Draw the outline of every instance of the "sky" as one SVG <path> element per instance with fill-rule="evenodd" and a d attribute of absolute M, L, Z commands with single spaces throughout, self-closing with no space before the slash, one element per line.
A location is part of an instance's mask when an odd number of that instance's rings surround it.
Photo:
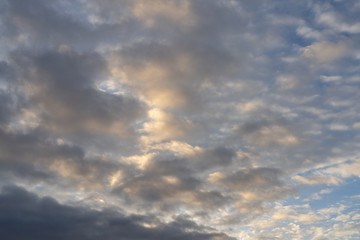
<path fill-rule="evenodd" d="M 112 240 L 287 240 L 360 240 L 360 1 L 356 0 L 150 0 L 0 0 L 0 239 L 39 240 L 45 239 Z"/>

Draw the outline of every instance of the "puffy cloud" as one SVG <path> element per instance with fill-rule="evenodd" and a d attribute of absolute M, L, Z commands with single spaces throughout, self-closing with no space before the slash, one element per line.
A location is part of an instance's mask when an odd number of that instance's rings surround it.
<path fill-rule="evenodd" d="M 355 34 L 360 32 L 360 24 L 355 22 L 356 23 L 350 23 L 343 21 L 342 16 L 333 11 L 326 11 L 322 12 L 320 11 L 319 15 L 318 13 L 317 19 L 318 23 L 323 24 L 330 27 L 335 31 L 350 33 L 351 33 Z"/>
<path fill-rule="evenodd" d="M 175 140 L 180 138 L 180 139 L 188 135 L 194 128 L 193 124 L 189 121 L 178 119 L 174 116 L 159 109 L 156 108 L 149 110 L 148 115 L 151 120 L 149 122 L 145 122 L 142 131 L 149 135 L 143 137 L 143 140 L 147 142 L 154 142 L 152 141 L 158 142 L 158 141 L 174 139 Z"/>
<path fill-rule="evenodd" d="M 75 52 L 69 49 L 63 52 L 61 49 L 57 52 L 49 52 L 36 56 L 14 56 L 15 67 L 21 74 L 22 85 L 23 90 L 33 104 L 31 107 L 38 112 L 41 124 L 47 127 L 54 132 L 66 132 L 71 133 L 82 132 L 99 134 L 100 133 L 121 135 L 125 136 L 130 129 L 129 123 L 141 115 L 143 108 L 139 102 L 135 99 L 123 96 L 115 95 L 100 91 L 95 88 L 95 82 L 106 76 L 103 72 L 105 64 L 101 57 L 95 54 L 83 54 Z"/>
<path fill-rule="evenodd" d="M 195 177 L 195 172 L 182 163 L 185 162 L 181 159 L 167 160 L 160 160 L 152 159 L 146 166 L 146 170 L 135 176 L 129 176 L 117 187 L 112 191 L 116 194 L 127 196 L 133 203 L 141 201 L 145 204 L 145 207 L 151 203 L 162 206 L 164 208 L 165 206 L 173 208 L 180 204 L 200 207 L 222 205 L 227 202 L 226 198 L 219 192 L 206 190 L 201 188 L 202 180 Z"/>
<path fill-rule="evenodd" d="M 317 42 L 311 45 L 304 48 L 303 50 L 303 54 L 302 55 L 307 58 L 314 59 L 314 60 L 320 62 L 318 63 L 330 62 L 336 60 L 345 56 L 349 53 L 349 43 L 344 41 L 335 43 L 333 42 L 324 41 L 320 42 Z"/>
<path fill-rule="evenodd" d="M 281 121 L 278 123 L 266 120 L 264 121 L 252 122 L 248 122 L 243 124 L 236 129 L 235 137 L 242 137 L 246 140 L 250 142 L 255 142 L 261 145 L 281 145 L 290 146 L 299 145 L 300 141 L 297 136 L 293 134 L 289 128 L 284 124 L 281 123 Z"/>
<path fill-rule="evenodd" d="M 3 238 L 41 238 L 64 239 L 71 235 L 81 239 L 105 238 L 152 239 L 309 239 L 357 238 L 355 231 L 359 220 L 355 197 L 334 196 L 346 188 L 349 180 L 358 180 L 359 119 L 358 62 L 358 4 L 344 1 L 321 2 L 309 1 L 227 1 L 119 0 L 89 1 L 75 0 L 36 1 L 5 0 L 0 3 L 0 141 L 0 178 L 3 185 L 14 183 L 42 196 L 51 195 L 55 200 L 39 197 L 17 188 L 4 188 L 0 196 L 6 214 L 1 217 Z M 324 209 L 316 209 L 319 199 L 324 199 Z M 17 224 L 20 230 L 15 232 L 12 223 Z M 23 209 L 30 210 L 29 215 L 23 215 Z M 17 201 L 17 208 L 10 204 Z"/>
<path fill-rule="evenodd" d="M 231 175 L 224 178 L 220 178 L 220 182 L 225 185 L 235 190 L 253 190 L 255 191 L 268 188 L 269 187 L 273 187 L 281 185 L 280 175 L 281 177 L 281 171 L 277 169 L 263 168 L 255 168 L 253 169 L 241 170 Z"/>
<path fill-rule="evenodd" d="M 77 146 L 67 144 L 55 143 L 48 139 L 49 136 L 39 131 L 32 131 L 24 134 L 0 131 L 1 153 L 0 161 L 2 166 L 1 172 L 2 178 L 24 178 L 31 182 L 46 181 L 50 184 L 54 183 L 58 180 L 69 187 L 75 184 L 79 188 L 98 188 L 104 184 L 108 174 L 112 173 L 115 169 L 121 167 L 116 164 L 98 157 L 86 157 L 83 149 Z M 69 181 L 68 185 L 65 181 Z"/>
<path fill-rule="evenodd" d="M 47 48 L 53 48 L 63 44 L 73 46 L 78 48 L 91 50 L 101 42 L 105 45 L 117 43 L 114 39 L 121 37 L 124 42 L 130 39 L 134 36 L 133 28 L 139 25 L 133 17 L 123 21 L 114 22 L 100 21 L 94 20 L 100 18 L 97 14 L 100 10 L 90 2 L 75 1 L 71 4 L 65 1 L 55 1 L 51 2 L 40 0 L 30 3 L 16 0 L 14 1 L 3 1 L 1 8 L 2 13 L 1 18 L 4 24 L 0 26 L 6 34 L 1 42 L 10 49 L 16 49 L 20 47 L 30 48 L 34 47 L 38 49 Z M 125 1 L 119 1 L 123 8 L 125 5 Z"/>

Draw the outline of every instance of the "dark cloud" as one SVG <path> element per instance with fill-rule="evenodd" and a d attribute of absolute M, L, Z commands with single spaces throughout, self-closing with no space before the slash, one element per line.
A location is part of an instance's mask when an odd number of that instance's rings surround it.
<path fill-rule="evenodd" d="M 0 197 L 0 208 L 1 212 L 0 221 L 2 227 L 0 231 L 0 237 L 5 240 L 16 239 L 25 239 L 29 240 L 36 239 L 66 239 L 75 238 L 80 240 L 103 239 L 145 240 L 160 239 L 174 239 L 178 240 L 185 239 L 190 240 L 232 239 L 224 234 L 212 233 L 206 233 L 207 230 L 193 222 L 182 217 L 175 218 L 172 222 L 165 224 L 156 221 L 156 217 L 136 215 L 125 216 L 110 209 L 101 211 L 92 210 L 81 207 L 75 207 L 61 204 L 49 197 L 40 198 L 34 194 L 30 193 L 19 187 L 12 186 L 3 188 Z M 143 224 L 149 222 L 157 222 L 157 226 L 150 228 L 144 227 Z"/>
<path fill-rule="evenodd" d="M 131 131 L 130 123 L 142 115 L 143 107 L 136 99 L 104 92 L 96 88 L 96 83 L 101 81 L 107 77 L 105 73 L 106 62 L 98 54 L 83 54 L 72 51 L 71 49 L 65 48 L 65 50 L 60 49 L 59 52 L 48 52 L 38 55 L 27 55 L 21 53 L 14 55 L 15 66 L 21 74 L 24 90 L 28 96 L 31 104 L 30 108 L 40 112 L 40 120 L 42 125 L 52 131 L 60 133 L 78 133 L 113 134 L 126 137 L 129 131 Z"/>
<path fill-rule="evenodd" d="M 225 167 L 230 166 L 233 162 L 234 157 L 235 158 L 236 154 L 233 150 L 229 149 L 228 148 L 219 146 L 220 147 L 209 148 L 211 149 L 207 149 L 202 153 L 198 155 L 200 156 L 195 157 L 189 161 L 189 165 L 193 163 L 198 170 L 198 171 L 202 171 L 218 167 Z"/>
<path fill-rule="evenodd" d="M 11 111 L 13 103 L 13 102 L 10 95 L 3 90 L 0 90 L 0 100 L 2 104 L 1 103 L 0 110 L 0 124 L 5 123 L 9 121 L 11 117 Z"/>
<path fill-rule="evenodd" d="M 204 167 L 200 168 L 200 163 L 195 163 L 199 166 L 192 167 L 191 161 L 196 161 L 193 159 L 179 159 L 155 160 L 147 165 L 142 173 L 128 175 L 119 186 L 113 189 L 113 193 L 126 198 L 129 203 L 145 207 L 146 208 L 150 206 L 159 207 L 165 210 L 172 210 L 180 205 L 192 206 L 200 208 L 207 207 L 212 208 L 221 206 L 227 204 L 231 199 L 219 191 L 206 189 L 203 180 L 196 175 L 209 168 L 210 163 L 206 163 L 209 159 L 204 158 Z"/>
<path fill-rule="evenodd" d="M 129 176 L 129 178 L 124 185 L 114 190 L 115 193 L 124 194 L 131 198 L 138 198 L 144 200 L 147 202 L 160 202 L 170 198 L 171 199 L 176 199 L 176 197 L 183 192 L 193 192 L 201 183 L 201 181 L 193 177 L 193 171 L 191 170 L 183 164 L 183 160 L 179 159 L 174 160 L 160 161 L 151 163 L 146 167 L 146 171 L 133 177 L 134 176 Z M 175 180 L 167 182 L 167 178 Z"/>
<path fill-rule="evenodd" d="M 236 194 L 251 193 L 258 196 L 253 202 L 238 203 L 239 207 L 249 206 L 260 207 L 264 202 L 295 193 L 283 180 L 284 173 L 280 170 L 276 168 L 246 168 L 230 173 L 228 168 L 235 157 L 235 153 L 228 149 L 221 147 L 217 147 L 205 151 L 199 156 L 192 158 L 177 159 L 172 158 L 164 160 L 154 159 L 144 166 L 144 171 L 127 174 L 122 180 L 120 184 L 113 189 L 113 193 L 119 196 L 126 198 L 130 204 L 145 207 L 158 207 L 164 210 L 171 210 L 179 205 L 191 206 L 197 208 L 215 208 L 229 204 L 236 199 L 230 193 Z M 221 170 L 214 174 L 210 174 L 207 180 L 203 178 L 213 169 Z M 210 188 L 206 181 L 210 181 L 212 186 Z"/>
<path fill-rule="evenodd" d="M 255 168 L 251 169 L 241 170 L 232 174 L 221 180 L 221 181 L 225 186 L 242 191 L 250 190 L 253 191 L 261 191 L 272 188 L 278 186 L 284 185 L 281 179 L 282 173 L 279 169 L 269 168 Z"/>
<path fill-rule="evenodd" d="M 3 180 L 14 177 L 27 180 L 34 183 L 40 182 L 65 186 L 71 188 L 75 186 L 79 186 L 87 188 L 97 188 L 108 183 L 108 176 L 122 166 L 108 160 L 104 160 L 99 157 L 85 156 L 85 152 L 81 147 L 74 145 L 58 143 L 52 140 L 50 136 L 42 131 L 38 129 L 27 133 L 13 133 L 0 130 L 0 152 L 1 150 L 0 162 L 2 167 L 0 171 Z"/>

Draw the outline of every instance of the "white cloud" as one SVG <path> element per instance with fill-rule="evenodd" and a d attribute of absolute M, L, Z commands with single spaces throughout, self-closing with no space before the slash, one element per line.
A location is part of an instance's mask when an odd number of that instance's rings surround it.
<path fill-rule="evenodd" d="M 343 124 L 334 123 L 335 124 L 331 124 L 329 127 L 330 130 L 341 131 L 345 131 L 349 129 L 349 127 Z"/>
<path fill-rule="evenodd" d="M 341 76 L 321 76 L 321 79 L 325 82 L 336 82 L 341 80 L 342 79 Z"/>
<path fill-rule="evenodd" d="M 321 42 L 317 42 L 302 49 L 303 50 L 302 55 L 303 57 L 307 58 L 312 59 L 320 63 L 324 63 L 333 61 L 341 58 L 345 56 L 349 53 L 350 48 L 348 42 L 336 42 L 323 41 Z"/>
<path fill-rule="evenodd" d="M 312 176 L 308 178 L 307 178 L 303 176 L 297 175 L 293 177 L 293 179 L 302 184 L 311 185 L 317 185 L 321 184 L 332 185 L 338 185 L 343 182 L 342 181 L 342 180 L 336 177 L 332 176 Z"/>
<path fill-rule="evenodd" d="M 333 167 L 330 167 L 324 170 L 325 173 L 333 175 L 338 176 L 345 178 L 354 177 L 352 176 L 359 177 L 360 177 L 360 159 L 356 159 L 358 160 L 351 161 L 348 163 L 340 163 Z"/>
<path fill-rule="evenodd" d="M 303 26 L 299 26 L 296 30 L 296 33 L 299 35 L 309 39 L 314 39 L 319 40 L 323 38 L 323 34 L 320 32 L 305 25 L 301 25 Z"/>
<path fill-rule="evenodd" d="M 318 19 L 317 18 L 318 23 L 323 24 L 329 27 L 334 31 L 341 32 L 351 33 L 353 34 L 360 33 L 360 23 L 357 22 L 353 23 L 347 23 L 343 21 L 339 15 L 334 12 L 329 11 L 331 12 L 324 12 L 319 14 Z"/>

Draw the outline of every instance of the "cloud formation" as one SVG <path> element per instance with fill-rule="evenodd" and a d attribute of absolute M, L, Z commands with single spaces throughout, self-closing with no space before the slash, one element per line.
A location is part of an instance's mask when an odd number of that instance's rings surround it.
<path fill-rule="evenodd" d="M 192 239 L 196 240 L 215 239 L 232 239 L 223 234 L 204 232 L 205 228 L 196 224 L 192 221 L 181 217 L 176 218 L 172 221 L 166 224 L 159 222 L 155 216 L 146 216 L 136 215 L 126 216 L 111 209 L 100 211 L 85 209 L 80 207 L 64 205 L 49 197 L 40 198 L 36 195 L 18 187 L 12 186 L 3 187 L 0 197 L 1 212 L 3 213 L 0 219 L 3 227 L 0 233 L 1 239 L 66 239 L 75 237 L 78 239 L 97 239 L 101 238 L 110 239 L 146 239 Z"/>
<path fill-rule="evenodd" d="M 143 239 L 213 239 L 355 239 L 359 237 L 359 167 L 360 125 L 359 64 L 360 54 L 359 35 L 360 5 L 354 1 L 288 1 L 156 0 L 152 1 L 138 0 L 70 1 L 66 0 L 44 1 L 0 0 L 0 176 L 1 184 L 0 205 L 1 239 Z"/>

